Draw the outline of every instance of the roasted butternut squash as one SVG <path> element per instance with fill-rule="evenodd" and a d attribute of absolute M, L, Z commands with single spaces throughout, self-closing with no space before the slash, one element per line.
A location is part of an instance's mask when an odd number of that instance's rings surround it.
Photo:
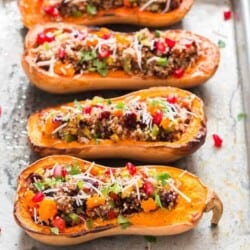
<path fill-rule="evenodd" d="M 82 91 L 100 89 L 138 89 L 156 86 L 171 86 L 183 88 L 189 88 L 202 84 L 212 77 L 218 67 L 220 56 L 218 47 L 206 38 L 192 33 L 188 31 L 178 30 L 158 31 L 150 32 L 147 28 L 134 33 L 126 33 L 114 32 L 105 28 L 89 28 L 70 24 L 56 23 L 48 23 L 36 26 L 28 32 L 25 42 L 25 50 L 22 57 L 22 63 L 25 73 L 33 84 L 44 91 L 61 94 L 81 92 Z"/>
<path fill-rule="evenodd" d="M 68 154 L 89 159 L 113 157 L 116 158 L 124 158 L 152 162 L 168 162 L 177 160 L 194 152 L 204 143 L 206 135 L 206 118 L 202 100 L 189 91 L 179 89 L 171 87 L 157 87 L 133 92 L 123 96 L 111 99 L 104 99 L 100 97 L 96 97 L 82 101 L 77 101 L 55 107 L 47 108 L 31 115 L 28 120 L 27 126 L 28 138 L 34 150 L 43 156 L 54 154 Z"/>
<path fill-rule="evenodd" d="M 193 229 L 201 218 L 204 212 L 213 211 L 211 223 L 216 226 L 222 214 L 223 207 L 222 203 L 216 194 L 202 183 L 197 177 L 186 171 L 171 167 L 150 165 L 137 167 L 128 162 L 124 168 L 114 168 L 106 167 L 65 155 L 55 155 L 40 159 L 23 170 L 19 176 L 14 211 L 16 222 L 33 238 L 47 244 L 63 246 L 77 244 L 101 237 L 124 234 L 145 235 L 175 235 Z M 50 206 L 55 203 L 57 207 L 57 213 L 51 212 Z M 31 191 L 33 203 L 28 202 L 24 197 L 30 196 Z M 46 200 L 48 205 L 47 210 L 44 204 Z M 91 169 L 95 170 L 93 175 Z"/>
<path fill-rule="evenodd" d="M 193 4 L 193 0 L 177 0 L 155 1 L 145 1 L 137 0 L 132 3 L 129 1 L 117 1 L 116 5 L 112 6 L 113 1 L 102 1 L 98 4 L 94 4 L 93 1 L 67 1 L 60 0 L 56 1 L 46 0 L 19 0 L 19 6 L 24 26 L 29 28 L 37 24 L 48 22 L 66 22 L 75 24 L 94 25 L 98 25 L 118 23 L 130 24 L 156 27 L 159 26 L 167 26 L 178 22 L 183 19 Z"/>

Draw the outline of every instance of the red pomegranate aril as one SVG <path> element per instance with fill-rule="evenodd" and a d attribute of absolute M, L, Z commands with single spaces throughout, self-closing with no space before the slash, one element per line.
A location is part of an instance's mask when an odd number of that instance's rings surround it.
<path fill-rule="evenodd" d="M 218 148 L 220 148 L 222 145 L 223 141 L 219 135 L 215 134 L 212 135 L 214 142 L 214 146 Z"/>
<path fill-rule="evenodd" d="M 113 176 L 114 175 L 116 171 L 115 169 L 111 168 L 110 168 L 105 171 L 105 175 L 110 176 L 112 172 Z"/>
<path fill-rule="evenodd" d="M 167 102 L 171 104 L 175 104 L 177 101 L 177 97 L 175 96 L 169 96 L 171 97 L 167 97 Z"/>
<path fill-rule="evenodd" d="M 116 193 L 112 192 L 110 192 L 109 195 L 109 197 L 113 199 L 113 200 L 117 200 L 119 197 Z"/>
<path fill-rule="evenodd" d="M 164 53 L 166 50 L 166 44 L 165 43 L 160 41 L 156 41 L 155 43 L 155 47 L 157 51 L 157 52 Z"/>
<path fill-rule="evenodd" d="M 129 129 L 133 129 L 136 128 L 137 116 L 135 113 L 125 113 L 124 118 L 124 123 L 125 127 Z"/>
<path fill-rule="evenodd" d="M 228 11 L 224 11 L 223 15 L 224 17 L 225 22 L 226 21 L 231 19 L 232 15 L 232 13 L 229 9 Z"/>
<path fill-rule="evenodd" d="M 33 202 L 41 202 L 43 200 L 45 196 L 43 192 L 39 192 L 37 193 L 36 193 L 34 197 L 32 199 Z"/>
<path fill-rule="evenodd" d="M 62 217 L 56 216 L 54 220 L 53 219 L 52 223 L 60 232 L 64 231 L 65 227 L 66 227 L 66 223 L 65 223 L 64 219 L 60 218 Z"/>
<path fill-rule="evenodd" d="M 58 56 L 61 60 L 62 59 L 65 57 L 66 53 L 65 49 L 64 48 L 60 48 L 58 52 Z"/>
<path fill-rule="evenodd" d="M 90 114 L 92 110 L 92 107 L 90 106 L 86 107 L 83 109 L 83 114 Z"/>
<path fill-rule="evenodd" d="M 102 49 L 104 50 L 99 51 L 98 57 L 101 59 L 104 59 L 110 56 L 111 52 L 111 51 L 107 49 Z"/>
<path fill-rule="evenodd" d="M 161 123 L 163 116 L 163 114 L 161 110 L 158 110 L 152 115 L 153 119 L 153 123 L 157 125 L 159 125 Z"/>
<path fill-rule="evenodd" d="M 41 45 L 45 43 L 45 42 L 49 42 L 47 43 L 54 41 L 55 39 L 54 35 L 51 33 L 46 33 L 42 32 L 38 34 L 37 37 L 37 41 L 36 39 L 37 44 Z"/>
<path fill-rule="evenodd" d="M 61 165 L 57 165 L 57 167 L 56 165 L 53 171 L 53 176 L 56 177 L 64 177 L 68 174 L 67 173 L 66 169 L 62 166 Z"/>
<path fill-rule="evenodd" d="M 175 41 L 168 38 L 165 38 L 165 41 L 169 48 L 173 48 L 175 46 L 176 42 Z"/>
<path fill-rule="evenodd" d="M 174 77 L 179 78 L 181 78 L 184 74 L 184 69 L 182 68 L 178 68 L 180 69 L 176 69 L 173 73 Z"/>
<path fill-rule="evenodd" d="M 143 187 L 144 192 L 148 195 L 149 195 L 153 194 L 154 190 L 154 187 L 152 183 L 147 181 L 148 182 L 144 182 Z"/>
<path fill-rule="evenodd" d="M 111 36 L 111 34 L 110 33 L 106 33 L 102 35 L 102 38 L 105 40 L 109 39 Z"/>
<path fill-rule="evenodd" d="M 107 214 L 107 218 L 109 219 L 113 219 L 117 218 L 117 212 L 116 214 L 115 210 L 111 209 Z"/>
<path fill-rule="evenodd" d="M 57 8 L 56 7 L 52 5 L 53 6 L 47 6 L 43 8 L 45 9 L 43 9 L 46 14 L 52 16 L 52 17 L 56 17 L 59 16 L 59 12 Z"/>
<path fill-rule="evenodd" d="M 135 175 L 137 171 L 136 168 L 136 166 L 130 162 L 128 162 L 127 164 L 126 162 L 126 167 L 128 170 L 130 175 Z"/>
<path fill-rule="evenodd" d="M 108 119 L 109 118 L 111 114 L 110 111 L 104 111 L 102 112 L 101 113 L 101 117 L 99 118 L 104 119 Z"/>

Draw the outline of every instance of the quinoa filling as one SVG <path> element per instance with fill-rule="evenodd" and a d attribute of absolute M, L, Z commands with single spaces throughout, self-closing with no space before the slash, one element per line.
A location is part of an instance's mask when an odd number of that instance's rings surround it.
<path fill-rule="evenodd" d="M 23 198 L 25 200 L 32 218 L 35 223 L 39 225 L 49 226 L 53 233 L 63 232 L 66 228 L 81 224 L 85 224 L 86 228 L 92 228 L 95 219 L 108 220 L 116 220 L 117 224 L 124 226 L 130 226 L 129 217 L 134 214 L 142 212 L 147 213 L 162 209 L 173 210 L 178 202 L 178 196 L 180 195 L 189 202 L 189 198 L 179 190 L 180 183 L 172 178 L 166 171 L 157 172 L 155 169 L 144 167 L 139 169 L 129 161 L 124 168 L 104 168 L 96 167 L 94 163 L 79 168 L 77 161 L 67 165 L 57 164 L 43 168 L 38 169 L 27 177 L 26 182 L 26 189 Z"/>
<path fill-rule="evenodd" d="M 198 43 L 193 39 L 182 38 L 174 40 L 168 37 L 166 33 L 159 31 L 151 32 L 147 29 L 143 29 L 135 33 L 126 34 L 112 31 L 105 28 L 101 28 L 97 30 L 90 30 L 83 28 L 82 30 L 70 29 L 72 30 L 52 29 L 45 30 L 37 35 L 36 44 L 31 50 L 31 53 L 37 66 L 46 71 L 51 75 L 58 75 L 68 77 L 80 77 L 85 74 L 90 74 L 95 72 L 104 77 L 110 72 L 114 72 L 121 71 L 128 75 L 134 75 L 146 78 L 153 78 L 164 79 L 170 76 L 177 78 L 181 78 L 187 69 L 192 67 L 198 60 Z"/>
<path fill-rule="evenodd" d="M 87 15 L 91 16 L 95 16 L 99 11 L 106 10 L 110 10 L 123 7 L 130 8 L 137 8 L 141 11 L 147 11 L 157 13 L 166 13 L 178 8 L 183 0 L 55 0 L 47 0 L 43 5 L 43 13 L 53 18 L 66 17 L 79 17 Z"/>
<path fill-rule="evenodd" d="M 124 140 L 141 141 L 164 141 L 173 142 L 179 140 L 183 134 L 190 125 L 195 115 L 192 111 L 193 96 L 187 97 L 180 97 L 173 94 L 165 97 L 161 97 L 147 98 L 147 100 L 140 100 L 139 96 L 127 101 L 113 102 L 109 99 L 104 99 L 100 97 L 95 97 L 84 102 L 75 101 L 73 106 L 61 106 L 60 109 L 52 109 L 42 113 L 40 118 L 42 130 L 45 135 L 59 139 L 67 142 L 76 141 L 80 143 L 98 143 L 105 139 L 117 142 Z"/>

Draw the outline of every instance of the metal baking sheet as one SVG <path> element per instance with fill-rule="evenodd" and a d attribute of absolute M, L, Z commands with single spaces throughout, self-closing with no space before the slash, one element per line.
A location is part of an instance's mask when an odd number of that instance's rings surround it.
<path fill-rule="evenodd" d="M 250 69 L 250 24 L 249 17 L 250 11 L 249 0 L 233 0 L 229 1 L 207 0 L 196 0 L 192 9 L 183 21 L 172 28 L 184 28 L 205 36 L 209 38 L 216 43 L 220 40 L 225 43 L 225 48 L 221 49 L 221 62 L 218 70 L 214 77 L 205 84 L 192 90 L 204 100 L 208 121 L 208 133 L 206 142 L 200 150 L 191 156 L 172 164 L 188 170 L 199 176 L 208 185 L 217 191 L 224 203 L 224 213 L 218 228 L 210 228 L 210 222 L 211 214 L 206 214 L 195 229 L 182 235 L 166 237 L 157 237 L 157 242 L 149 244 L 142 236 L 123 236 L 109 237 L 92 241 L 78 246 L 60 248 L 73 250 L 87 249 L 91 250 L 98 249 L 188 249 L 250 249 L 250 174 L 249 169 L 250 115 L 248 110 L 250 97 L 249 73 Z M 16 0 L 0 0 L 0 103 L 2 111 L 0 122 L 1 129 L 0 138 L 0 246 L 1 250 L 52 250 L 57 248 L 38 243 L 27 236 L 15 223 L 12 214 L 17 175 L 26 166 L 38 158 L 30 149 L 27 143 L 25 126 L 27 118 L 32 112 L 47 106 L 92 96 L 100 93 L 105 96 L 116 96 L 125 92 L 119 91 L 91 92 L 76 95 L 58 96 L 45 93 L 37 89 L 30 84 L 23 72 L 20 63 L 20 57 L 23 50 L 23 40 L 26 32 L 21 23 Z M 223 139 L 223 146 L 219 149 L 213 147 L 212 133 L 219 134 Z M 233 11 L 233 18 L 227 21 L 223 21 L 223 12 L 230 9 Z M 125 161 L 116 162 L 107 160 L 96 162 L 100 163 L 116 165 L 125 163 Z M 115 29 L 124 29 L 124 27 L 117 25 Z"/>

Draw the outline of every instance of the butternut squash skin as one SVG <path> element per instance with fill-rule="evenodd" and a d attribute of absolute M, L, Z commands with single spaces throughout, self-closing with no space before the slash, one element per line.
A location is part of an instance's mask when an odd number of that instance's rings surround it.
<path fill-rule="evenodd" d="M 72 77 L 69 77 L 56 74 L 51 75 L 49 72 L 38 67 L 31 52 L 31 50 L 36 44 L 37 35 L 45 30 L 54 29 L 73 29 L 80 30 L 84 27 L 63 23 L 48 23 L 46 24 L 38 25 L 31 29 L 28 33 L 25 40 L 25 50 L 22 57 L 22 65 L 25 72 L 33 85 L 47 92 L 59 94 L 76 93 L 89 90 L 112 89 L 122 89 L 133 90 L 157 86 L 172 86 L 186 89 L 200 85 L 204 83 L 214 75 L 218 67 L 220 59 L 220 53 L 218 47 L 206 38 L 188 31 L 178 30 L 170 30 L 164 31 L 169 37 L 178 40 L 179 38 L 194 39 L 198 44 L 198 58 L 196 63 L 187 69 L 181 78 L 177 78 L 171 75 L 166 78 L 161 79 L 154 77 L 149 77 L 145 78 L 139 75 L 130 75 L 123 71 L 109 71 L 105 77 L 101 76 L 97 73 L 93 72 L 80 75 L 79 74 Z"/>
<path fill-rule="evenodd" d="M 86 169 L 86 165 L 91 165 L 91 163 L 83 160 L 66 155 L 53 155 L 39 160 L 35 162 L 22 171 L 19 176 L 16 197 L 14 205 L 14 216 L 18 225 L 23 228 L 28 235 L 37 240 L 47 244 L 64 246 L 77 244 L 102 237 L 118 235 L 126 235 L 130 234 L 137 235 L 153 235 L 158 236 L 179 234 L 185 232 L 194 228 L 201 218 L 204 212 L 213 211 L 211 225 L 217 225 L 222 215 L 223 209 L 223 205 L 221 201 L 215 193 L 201 182 L 199 178 L 183 170 L 167 166 L 158 166 L 152 165 L 142 166 L 138 166 L 137 169 L 148 167 L 156 169 L 157 173 L 162 171 L 167 172 L 174 178 L 181 182 L 181 189 L 191 200 L 190 204 L 181 197 L 178 198 L 178 202 L 175 208 L 171 210 L 163 209 L 159 209 L 155 211 L 146 213 L 142 212 L 128 216 L 132 225 L 123 230 L 114 219 L 106 221 L 98 220 L 94 221 L 94 228 L 88 230 L 85 225 L 80 224 L 72 227 L 66 228 L 64 232 L 57 235 L 51 233 L 48 227 L 39 225 L 34 222 L 27 208 L 27 205 L 22 197 L 26 188 L 26 178 L 40 168 L 46 169 L 52 167 L 55 163 L 60 164 L 70 164 L 73 162 L 77 162 L 80 168 Z M 95 164 L 94 167 L 105 170 L 104 166 Z"/>
<path fill-rule="evenodd" d="M 206 133 L 206 118 L 202 100 L 190 92 L 185 90 L 171 87 L 156 87 L 133 92 L 123 96 L 111 99 L 112 103 L 124 101 L 125 103 L 134 98 L 139 97 L 143 100 L 154 97 L 164 97 L 170 95 L 174 95 L 184 97 L 193 97 L 192 108 L 191 112 L 195 113 L 196 115 L 192 120 L 187 130 L 178 141 L 172 142 L 157 141 L 153 142 L 129 140 L 122 140 L 115 142 L 107 139 L 98 141 L 100 143 L 91 142 L 83 144 L 76 141 L 68 142 L 68 143 L 62 140 L 46 136 L 42 131 L 39 122 L 40 116 L 42 112 L 51 110 L 55 108 L 48 108 L 31 115 L 28 120 L 27 127 L 28 137 L 33 150 L 42 156 L 57 154 L 69 154 L 74 156 L 88 159 L 103 158 L 121 158 L 138 160 L 148 162 L 171 162 L 191 154 L 193 153 L 201 147 L 205 141 Z M 54 109 L 60 109 L 60 105 Z M 69 103 L 64 105 L 73 105 Z"/>
<path fill-rule="evenodd" d="M 182 20 L 191 8 L 193 4 L 194 0 L 183 0 L 181 4 L 178 8 L 166 13 L 154 13 L 147 11 L 141 11 L 137 8 L 130 8 L 122 7 L 114 9 L 103 11 L 99 11 L 96 15 L 92 16 L 72 17 L 60 18 L 59 21 L 69 23 L 83 25 L 97 25 L 112 24 L 116 23 L 137 25 L 155 27 L 166 26 L 174 24 Z M 43 2 L 40 0 L 19 0 L 18 4 L 24 26 L 30 28 L 37 24 L 50 22 L 53 20 L 48 16 L 44 15 L 41 7 Z"/>

